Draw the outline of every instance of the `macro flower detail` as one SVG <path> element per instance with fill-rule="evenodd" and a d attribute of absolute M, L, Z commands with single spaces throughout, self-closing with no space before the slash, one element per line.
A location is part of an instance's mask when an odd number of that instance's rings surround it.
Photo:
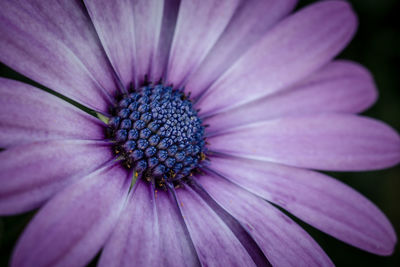
<path fill-rule="evenodd" d="M 334 264 L 311 236 L 278 208 L 283 209 L 308 224 L 348 244 L 378 255 L 390 255 L 398 241 L 390 221 L 373 203 L 345 184 L 318 171 L 362 171 L 386 168 L 400 163 L 400 137 L 392 128 L 377 120 L 358 115 L 375 103 L 377 92 L 371 74 L 356 62 L 333 59 L 350 41 L 357 27 L 356 16 L 347 2 L 336 0 L 320 1 L 292 13 L 296 0 L 131 0 L 121 1 L 99 0 L 12 1 L 0 0 L 0 61 L 47 90 L 15 80 L 0 78 L 0 147 L 4 149 L 0 154 L 0 215 L 12 215 L 40 208 L 19 239 L 10 261 L 10 266 L 85 266 L 99 253 L 98 266 L 329 266 Z"/>
<path fill-rule="evenodd" d="M 128 169 L 134 168 L 136 174 L 160 187 L 166 187 L 166 183 L 176 186 L 193 173 L 205 156 L 203 151 L 205 143 L 203 139 L 204 129 L 190 101 L 186 99 L 184 93 L 159 84 L 155 86 L 145 86 L 122 97 L 114 111 L 115 114 L 108 123 L 107 135 L 109 139 L 116 142 L 114 148 L 115 154 L 119 155 Z"/>

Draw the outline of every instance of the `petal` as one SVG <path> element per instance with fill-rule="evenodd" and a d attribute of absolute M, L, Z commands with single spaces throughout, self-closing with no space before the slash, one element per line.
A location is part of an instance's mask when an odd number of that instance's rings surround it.
<path fill-rule="evenodd" d="M 178 209 L 176 201 L 170 195 L 160 190 L 155 196 L 156 201 L 158 221 L 160 233 L 160 238 L 159 242 L 161 251 L 158 255 L 163 256 L 158 266 L 198 266 L 199 264 L 196 252 L 193 245 L 182 217 Z"/>
<path fill-rule="evenodd" d="M 11 80 L 0 78 L 0 147 L 8 147 L 41 140 L 60 139 L 100 139 L 104 138 L 104 129 L 98 120 L 63 100 L 46 92 L 23 83 Z"/>
<path fill-rule="evenodd" d="M 322 1 L 305 8 L 281 22 L 270 31 L 254 46 L 248 51 L 226 72 L 210 87 L 196 105 L 205 113 L 209 113 L 229 109 L 281 90 L 306 77 L 328 62 L 339 52 L 344 48 L 354 34 L 356 26 L 356 18 L 348 3 L 344 1 Z"/>
<path fill-rule="evenodd" d="M 129 186 L 127 179 L 126 171 L 117 165 L 106 167 L 70 186 L 57 195 L 38 213 L 25 230 L 15 249 L 11 263 L 11 267 L 34 266 L 84 266 L 98 252 L 105 242 L 116 222 L 122 209 Z"/>
<path fill-rule="evenodd" d="M 127 88 L 132 81 L 137 85 L 142 82 L 145 75 L 150 74 L 150 79 L 156 81 L 162 77 L 165 68 L 174 29 L 179 2 L 177 0 L 153 1 L 120 1 L 114 2 L 102 0 L 100 1 L 86 0 L 84 1 L 105 50 L 111 62 L 122 81 L 123 85 Z M 138 74 L 135 78 L 135 70 Z"/>
<path fill-rule="evenodd" d="M 208 139 L 210 150 L 218 151 L 243 157 L 288 164 L 293 166 L 324 170 L 351 171 L 380 169 L 395 165 L 400 162 L 400 137 L 393 129 L 381 122 L 369 118 L 352 115 L 336 114 L 322 114 L 314 116 L 307 116 L 289 117 L 257 123 L 232 129 L 229 133 Z"/>
<path fill-rule="evenodd" d="M 45 141 L 42 142 L 19 146 L 8 149 L 0 153 L 0 214 L 13 214 L 27 211 L 38 207 L 61 189 L 71 183 L 85 176 L 89 173 L 95 170 L 113 157 L 110 147 L 99 142 L 79 141 Z"/>
<path fill-rule="evenodd" d="M 256 100 L 232 110 L 216 114 L 205 120 L 205 123 L 209 125 L 207 129 L 207 135 L 214 135 L 231 128 L 255 122 L 299 114 L 312 114 L 325 112 L 356 113 L 363 111 L 374 103 L 377 98 L 377 91 L 373 80 L 369 72 L 361 66 L 355 63 L 346 61 L 335 61 L 330 63 L 311 76 L 307 79 L 296 85 L 281 92 L 268 96 Z"/>
<path fill-rule="evenodd" d="M 135 37 L 134 35 L 133 14 L 131 6 L 134 1 L 114 1 L 100 0 L 96 1 L 92 0 L 85 0 L 84 2 L 99 37 L 106 53 L 117 74 L 118 74 L 124 86 L 127 87 L 134 79 Z"/>
<path fill-rule="evenodd" d="M 214 45 L 228 24 L 240 2 L 239 0 L 229 0 L 225 1 L 211 0 L 182 0 L 180 7 L 176 25 L 175 33 L 173 39 L 168 66 L 168 82 L 173 83 L 175 87 L 180 87 L 189 74 L 196 69 Z"/>
<path fill-rule="evenodd" d="M 248 0 L 241 1 L 229 23 L 215 44 L 209 52 L 199 67 L 188 79 L 186 86 L 187 90 L 191 92 L 191 97 L 196 98 L 224 72 L 242 55 L 259 40 L 274 25 L 292 10 L 298 0 L 287 0 L 283 1 L 279 0 Z"/>
<path fill-rule="evenodd" d="M 169 56 L 173 38 L 177 19 L 180 6 L 181 0 L 164 0 L 164 8 L 163 19 L 161 23 L 161 28 L 159 37 L 158 42 L 158 48 L 154 54 L 150 72 L 149 76 L 152 78 L 152 81 L 157 82 L 160 80 L 165 80 Z"/>
<path fill-rule="evenodd" d="M 129 10 L 133 13 L 135 35 L 136 59 L 136 78 L 135 80 L 137 84 L 143 82 L 146 75 L 150 74 L 154 60 L 157 55 L 158 47 L 161 33 L 164 10 L 164 1 L 156 0 L 140 0 L 136 1 L 130 1 L 133 8 Z M 148 77 L 152 81 L 157 81 L 157 77 Z M 160 61 L 158 64 L 162 64 Z"/>
<path fill-rule="evenodd" d="M 175 193 L 181 211 L 198 255 L 201 264 L 207 266 L 254 266 L 252 259 L 237 238 L 228 227 L 221 219 L 206 203 L 203 199 L 188 187 L 176 189 Z"/>
<path fill-rule="evenodd" d="M 0 19 L 2 26 L 0 30 L 0 60 L 15 70 L 39 83 L 92 108 L 107 112 L 107 103 L 109 96 L 115 89 L 113 71 L 104 53 L 95 31 L 80 1 L 53 1 L 49 3 L 37 0 L 27 1 L 3 1 L 0 13 Z"/>
<path fill-rule="evenodd" d="M 132 266 L 133 261 L 136 266 L 198 266 L 197 257 L 186 230 L 181 216 L 179 213 L 175 200 L 166 192 L 155 192 L 151 185 L 147 184 L 141 180 L 138 180 L 128 200 L 118 224 L 118 225 L 104 249 L 100 259 L 99 266 Z"/>
<path fill-rule="evenodd" d="M 230 182 L 220 178 L 215 176 L 203 176 L 197 180 L 204 188 L 219 204 L 236 218 L 255 240 L 273 266 L 334 266 L 329 258 L 314 240 L 299 226 L 289 218 L 265 201 L 249 193 Z"/>
<path fill-rule="evenodd" d="M 353 189 L 342 183 L 325 175 L 312 171 L 285 166 L 273 163 L 238 159 L 212 158 L 210 168 L 235 183 L 255 194 L 282 207 L 297 217 L 324 232 L 352 245 L 375 254 L 388 255 L 392 253 L 397 239 L 392 226 L 384 214 L 371 202 Z"/>

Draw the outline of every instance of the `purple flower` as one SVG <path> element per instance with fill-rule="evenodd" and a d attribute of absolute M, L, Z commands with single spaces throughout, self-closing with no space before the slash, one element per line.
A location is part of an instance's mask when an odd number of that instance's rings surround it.
<path fill-rule="evenodd" d="M 357 115 L 372 105 L 378 96 L 369 71 L 354 62 L 333 59 L 347 44 L 356 30 L 356 17 L 348 3 L 341 1 L 325 1 L 314 4 L 288 16 L 296 4 L 296 0 L 198 0 L 74 1 L 2 0 L 0 12 L 0 60 L 25 76 L 62 95 L 63 99 L 27 84 L 0 78 L 0 146 L 6 149 L 0 153 L 0 214 L 7 215 L 28 211 L 43 206 L 23 233 L 14 251 L 10 266 L 81 266 L 86 264 L 102 249 L 98 266 L 234 266 L 309 266 L 332 265 L 330 259 L 308 234 L 275 206 L 279 206 L 305 222 L 338 239 L 364 250 L 381 255 L 390 255 L 397 241 L 393 228 L 385 216 L 374 204 L 346 185 L 314 170 L 357 171 L 380 169 L 395 165 L 400 161 L 400 137 L 393 129 L 376 120 Z"/>

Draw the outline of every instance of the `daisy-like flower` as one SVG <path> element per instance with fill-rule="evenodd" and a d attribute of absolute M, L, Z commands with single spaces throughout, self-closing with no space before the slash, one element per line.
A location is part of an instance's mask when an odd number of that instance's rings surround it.
<path fill-rule="evenodd" d="M 4 78 L 0 78 L 0 144 L 5 150 L 0 153 L 0 213 L 4 215 L 16 214 L 41 207 L 20 238 L 12 257 L 11 266 L 84 266 L 101 250 L 98 266 L 324 266 L 333 264 L 327 255 L 305 231 L 277 208 L 279 206 L 305 222 L 338 239 L 364 250 L 381 255 L 391 255 L 396 242 L 395 232 L 385 216 L 374 204 L 346 185 L 315 170 L 361 171 L 385 168 L 397 164 L 400 159 L 400 137 L 394 130 L 379 121 L 357 115 L 373 104 L 377 96 L 374 83 L 368 71 L 356 63 L 333 59 L 347 44 L 356 30 L 356 17 L 348 3 L 341 1 L 322 1 L 288 15 L 296 5 L 296 0 L 97 0 L 11 1 L 1 0 L 0 17 L 0 60 L 13 69 L 55 92 L 58 96 L 26 84 Z"/>

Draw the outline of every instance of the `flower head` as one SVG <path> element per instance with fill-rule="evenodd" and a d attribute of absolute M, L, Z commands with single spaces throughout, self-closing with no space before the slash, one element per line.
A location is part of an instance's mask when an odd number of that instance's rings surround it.
<path fill-rule="evenodd" d="M 48 89 L 44 91 L 24 83 L 0 78 L 0 146 L 6 149 L 0 153 L 0 213 L 6 216 L 42 207 L 22 235 L 14 251 L 11 266 L 81 266 L 86 264 L 102 249 L 98 266 L 269 266 L 311 266 L 332 265 L 331 259 L 307 233 L 274 205 L 278 206 L 320 230 L 358 248 L 380 255 L 391 255 L 397 239 L 392 226 L 383 213 L 371 202 L 349 187 L 315 170 L 358 171 L 386 168 L 400 162 L 400 137 L 392 128 L 376 120 L 357 115 L 373 104 L 377 96 L 374 83 L 368 71 L 354 62 L 332 59 L 345 47 L 355 32 L 357 20 L 349 4 L 343 1 L 322 1 L 288 15 L 296 4 L 296 0 L 195 0 L 141 0 L 111 1 L 107 0 L 0 1 L 0 61 Z"/>

